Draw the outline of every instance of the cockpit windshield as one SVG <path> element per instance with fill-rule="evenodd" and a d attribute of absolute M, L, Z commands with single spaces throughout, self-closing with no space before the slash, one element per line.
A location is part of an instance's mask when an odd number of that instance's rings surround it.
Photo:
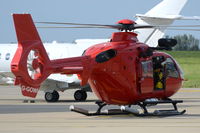
<path fill-rule="evenodd" d="M 167 59 L 161 63 L 161 65 L 164 69 L 163 68 L 163 72 L 165 71 L 166 78 L 167 77 L 179 78 L 179 76 L 181 76 L 182 79 L 183 77 L 183 72 L 177 62 L 168 57 L 169 58 L 165 58 Z M 142 77 L 153 77 L 153 69 L 156 70 L 156 67 L 160 66 L 154 61 L 154 68 L 153 65 L 152 60 L 147 60 L 149 61 L 143 61 L 141 62 L 142 68 Z M 157 57 L 156 58 L 157 60 Z M 180 72 L 180 75 L 179 74 Z"/>
<path fill-rule="evenodd" d="M 180 73 L 182 73 L 181 69 L 178 68 L 176 67 L 178 67 L 175 63 L 171 58 L 165 58 L 167 59 L 163 62 L 165 65 L 166 73 L 167 77 L 179 78 L 177 77 L 179 77 L 179 73 L 178 69 L 180 70 Z M 182 77 L 182 74 L 181 75 Z"/>

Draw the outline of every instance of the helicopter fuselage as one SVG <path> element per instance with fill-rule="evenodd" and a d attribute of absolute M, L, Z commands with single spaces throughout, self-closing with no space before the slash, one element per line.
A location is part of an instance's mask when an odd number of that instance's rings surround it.
<path fill-rule="evenodd" d="M 83 56 L 63 59 L 50 60 L 40 38 L 30 14 L 14 14 L 13 16 L 18 42 L 18 48 L 11 63 L 11 70 L 16 77 L 15 81 L 15 85 L 20 85 L 23 96 L 36 97 L 38 91 L 42 82 L 51 74 L 55 73 L 66 74 L 78 74 L 81 79 L 81 86 L 89 83 L 93 91 L 101 101 L 107 104 L 126 105 L 137 104 L 138 102 L 142 102 L 147 99 L 155 98 L 164 100 L 176 93 L 181 86 L 183 79 L 181 70 L 175 60 L 169 55 L 163 52 L 155 51 L 158 49 L 170 49 L 175 43 L 165 39 L 160 41 L 158 45 L 161 48 L 152 48 L 145 44 L 138 41 L 136 33 L 132 32 L 134 29 L 145 28 L 152 28 L 152 26 L 143 26 L 135 25 L 134 21 L 128 20 L 120 20 L 117 25 L 104 25 L 105 27 L 119 29 L 126 32 L 117 32 L 113 33 L 110 41 L 105 43 L 95 45 L 90 47 L 84 52 Z M 27 63 L 28 55 L 32 50 L 37 56 L 30 65 Z M 35 72 L 33 76 L 30 76 L 28 72 L 28 66 L 31 66 Z"/>
<path fill-rule="evenodd" d="M 144 51 L 144 54 L 149 47 L 145 44 L 138 42 L 137 38 L 137 34 L 130 32 L 117 32 L 112 35 L 111 41 L 106 43 L 95 45 L 87 49 L 84 55 L 89 56 L 93 59 L 93 68 L 88 81 L 93 91 L 98 97 L 100 100 L 110 104 L 123 105 L 132 104 L 152 98 L 165 99 L 171 96 L 177 92 L 180 88 L 182 84 L 183 79 L 182 75 L 181 70 L 175 60 L 169 55 L 163 52 L 153 51 L 152 55 L 146 56 L 141 56 Z"/>

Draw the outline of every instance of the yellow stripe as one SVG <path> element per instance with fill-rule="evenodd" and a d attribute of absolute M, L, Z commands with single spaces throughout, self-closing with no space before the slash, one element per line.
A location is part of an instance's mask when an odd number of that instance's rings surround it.
<path fill-rule="evenodd" d="M 178 92 L 200 92 L 200 90 L 181 90 Z"/>

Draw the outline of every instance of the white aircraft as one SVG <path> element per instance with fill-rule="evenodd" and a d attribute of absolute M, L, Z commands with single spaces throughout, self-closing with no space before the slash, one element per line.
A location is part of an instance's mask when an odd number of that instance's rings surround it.
<path fill-rule="evenodd" d="M 162 25 L 171 25 L 175 20 L 180 19 L 199 19 L 196 17 L 185 17 L 178 15 L 188 0 L 163 0 L 157 5 L 145 14 L 137 14 L 136 17 L 138 18 L 135 22 L 139 24 Z M 69 75 L 67 76 L 58 74 L 54 74 L 49 77 L 42 85 L 40 88 L 45 92 L 45 97 L 46 101 L 51 102 L 58 101 L 59 97 L 58 91 L 64 91 L 68 89 L 81 88 L 81 90 L 75 91 L 74 96 L 75 100 L 81 101 L 86 100 L 87 96 L 86 92 L 91 90 L 89 86 L 80 87 L 78 77 L 75 75 Z M 46 43 L 44 45 L 51 59 L 63 58 L 70 57 L 79 56 L 83 53 L 85 49 L 94 44 L 109 41 L 109 39 L 81 39 L 75 41 L 75 44 L 63 43 L 59 43 L 53 42 L 52 44 Z M 0 82 L 5 83 L 12 83 L 13 79 L 12 78 L 13 76 L 10 70 L 10 64 L 15 52 L 17 48 L 17 44 L 0 44 Z M 143 42 L 153 47 L 157 46 L 157 41 L 164 36 L 164 32 L 167 28 L 161 28 L 157 29 L 145 29 L 137 30 L 138 36 L 139 41 Z M 30 61 L 31 59 L 33 55 L 30 55 Z M 31 75 L 31 69 L 30 71 L 30 77 Z"/>
<path fill-rule="evenodd" d="M 68 89 L 72 89 L 81 88 L 81 90 L 77 90 L 74 94 L 74 98 L 78 101 L 82 101 L 86 100 L 87 96 L 86 90 L 87 91 L 91 91 L 90 87 L 89 86 L 85 86 L 81 87 L 80 82 L 77 76 L 75 75 L 69 75 L 53 74 L 41 85 L 41 90 L 45 92 L 45 100 L 49 102 L 53 102 L 58 101 L 59 97 L 58 91 L 62 91 L 62 92 Z M 54 59 L 72 57 L 79 55 L 82 55 L 85 49 L 86 49 L 93 44 L 104 42 L 108 41 L 110 39 L 79 39 L 74 42 L 76 43 L 58 43 L 55 41 L 51 43 L 44 43 L 45 48 L 50 58 L 50 59 Z M 14 75 L 11 73 L 10 64 L 13 57 L 17 48 L 17 44 L 0 44 L 0 84 L 14 84 Z M 30 64 L 33 59 L 34 54 L 29 54 L 29 60 Z M 29 73 L 31 77 L 32 71 L 31 70 L 30 69 Z"/>

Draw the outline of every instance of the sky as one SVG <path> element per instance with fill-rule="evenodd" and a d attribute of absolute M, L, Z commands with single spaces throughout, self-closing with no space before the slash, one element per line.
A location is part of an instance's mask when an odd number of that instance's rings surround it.
<path fill-rule="evenodd" d="M 11 14 L 14 13 L 30 13 L 35 21 L 48 21 L 65 22 L 84 23 L 107 24 L 113 24 L 122 19 L 134 19 L 135 14 L 144 14 L 154 6 L 163 0 L 122 0 L 124 1 L 116 0 L 0 0 L 0 43 L 7 43 L 16 42 L 16 37 Z M 110 37 L 111 33 L 116 30 L 98 29 L 39 29 L 39 33 L 41 37 L 44 42 L 50 42 L 55 40 L 59 42 L 72 42 L 76 39 L 93 38 L 91 39 L 102 38 L 106 38 Z M 200 4 L 200 0 L 188 0 L 188 2 L 182 10 L 181 15 L 188 16 L 200 16 L 199 6 Z M 166 34 L 170 36 L 181 34 L 190 34 L 194 35 L 198 39 L 200 39 L 200 32 L 182 31 L 167 31 Z M 187 25 L 195 24 L 199 24 L 200 21 L 188 21 L 179 20 L 174 23 L 174 25 L 182 25 L 189 24 Z"/>

